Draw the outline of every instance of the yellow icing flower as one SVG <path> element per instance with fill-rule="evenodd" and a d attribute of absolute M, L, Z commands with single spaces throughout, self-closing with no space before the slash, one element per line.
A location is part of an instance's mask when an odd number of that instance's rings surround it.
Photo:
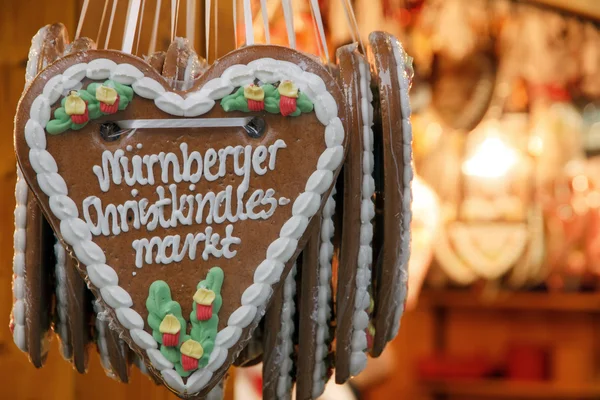
<path fill-rule="evenodd" d="M 162 333 L 175 334 L 179 333 L 180 329 L 181 329 L 181 325 L 178 319 L 172 314 L 168 314 L 162 321 L 159 327 L 159 332 Z"/>
<path fill-rule="evenodd" d="M 82 99 L 77 91 L 71 91 L 69 95 L 68 95 L 66 99 L 64 108 L 67 115 L 83 115 L 86 110 L 86 102 Z"/>
<path fill-rule="evenodd" d="M 180 350 L 183 355 L 196 359 L 200 359 L 203 356 L 204 352 L 203 348 L 200 343 L 197 342 L 192 339 L 189 339 L 182 344 Z"/>
<path fill-rule="evenodd" d="M 287 80 L 283 81 L 282 81 L 278 87 L 278 91 L 281 96 L 283 96 L 293 98 L 298 98 L 298 89 L 295 84 L 291 81 Z"/>
<path fill-rule="evenodd" d="M 216 297 L 215 293 L 211 290 L 203 288 L 199 288 L 196 292 L 193 297 L 193 299 L 197 304 L 205 306 L 208 306 L 212 304 Z"/>
<path fill-rule="evenodd" d="M 253 84 L 246 86 L 244 89 L 244 97 L 247 99 L 257 101 L 263 101 L 265 96 L 265 94 L 263 88 L 259 86 Z"/>
<path fill-rule="evenodd" d="M 99 85 L 96 90 L 96 97 L 99 101 L 109 105 L 113 105 L 117 101 L 118 93 L 114 88 L 103 85 Z"/>

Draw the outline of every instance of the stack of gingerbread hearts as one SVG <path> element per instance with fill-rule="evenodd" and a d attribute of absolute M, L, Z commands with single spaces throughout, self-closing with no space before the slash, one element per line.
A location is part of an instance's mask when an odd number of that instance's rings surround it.
<path fill-rule="evenodd" d="M 15 115 L 15 144 L 19 178 L 16 189 L 14 306 L 11 321 L 15 342 L 38 368 L 43 365 L 52 329 L 60 337 L 62 353 L 80 373 L 86 371 L 88 347 L 95 341 L 108 374 L 127 383 L 130 363 L 141 365 L 152 377 L 182 398 L 201 398 L 221 382 L 232 364 L 244 366 L 263 361 L 264 398 L 288 398 L 294 385 L 299 398 L 318 398 L 335 367 L 336 383 L 342 383 L 364 370 L 369 353 L 376 358 L 397 332 L 406 294 L 411 192 L 410 62 L 396 39 L 381 32 L 372 33 L 366 51 L 353 44 L 337 50 L 337 65 L 325 65 L 311 56 L 289 48 L 266 45 L 249 45 L 233 51 L 209 67 L 184 39 L 176 39 L 165 53 L 154 53 L 144 60 L 123 52 L 96 49 L 92 40 L 80 39 L 70 44 L 64 26 L 45 26 L 32 41 L 26 87 Z"/>

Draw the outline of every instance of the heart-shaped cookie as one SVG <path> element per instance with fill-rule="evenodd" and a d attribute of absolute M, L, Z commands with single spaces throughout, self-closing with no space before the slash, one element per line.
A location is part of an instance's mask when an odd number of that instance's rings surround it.
<path fill-rule="evenodd" d="M 100 298 L 114 326 L 132 348 L 142 355 L 151 372 L 182 398 L 204 395 L 219 381 L 258 323 L 274 290 L 278 289 L 309 236 L 312 217 L 321 211 L 342 164 L 346 147 L 341 91 L 327 70 L 312 58 L 289 49 L 272 46 L 251 46 L 231 53 L 211 66 L 188 92 L 174 91 L 147 63 L 135 57 L 114 51 L 91 51 L 66 56 L 39 73 L 19 103 L 15 125 L 15 142 L 18 160 L 23 173 L 55 231 L 80 262 L 79 268 L 93 291 Z M 131 128 L 126 135 L 115 128 L 115 120 L 121 128 Z"/>

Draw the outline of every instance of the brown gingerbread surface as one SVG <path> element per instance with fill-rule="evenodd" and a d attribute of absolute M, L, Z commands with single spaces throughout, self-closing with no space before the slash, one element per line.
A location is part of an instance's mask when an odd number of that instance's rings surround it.
<path fill-rule="evenodd" d="M 235 145 L 270 146 L 279 138 L 286 142 L 287 148 L 279 150 L 275 169 L 262 176 L 252 173 L 248 193 L 252 193 L 255 189 L 275 188 L 277 198 L 291 199 L 288 204 L 279 206 L 270 219 L 237 221 L 234 225 L 235 235 L 241 239 L 241 244 L 235 247 L 237 255 L 230 259 L 211 257 L 204 261 L 199 255 L 194 261 L 185 256 L 182 261 L 164 265 L 154 263 L 135 268 L 135 252 L 132 246 L 133 240 L 158 236 L 195 234 L 204 231 L 204 224 L 171 228 L 158 228 L 150 233 L 145 229 L 131 229 L 118 235 L 94 236 L 93 240 L 104 250 L 108 264 L 117 272 L 120 286 L 131 295 L 134 309 L 146 320 L 148 314 L 145 303 L 150 285 L 157 280 L 166 280 L 170 286 L 173 299 L 180 302 L 185 319 L 192 312 L 192 297 L 199 281 L 203 280 L 211 267 L 218 266 L 223 269 L 225 277 L 221 293 L 224 300 L 219 316 L 219 329 L 223 328 L 232 312 L 240 306 L 241 293 L 252 284 L 255 268 L 265 259 L 266 249 L 278 236 L 280 228 L 291 216 L 293 202 L 304 189 L 308 177 L 316 170 L 317 160 L 326 147 L 324 137 L 324 127 L 317 119 L 314 112 L 293 118 L 284 118 L 264 112 L 256 114 L 265 120 L 267 127 L 265 134 L 258 139 L 250 138 L 242 128 L 139 129 L 132 137 L 125 135 L 113 142 L 106 142 L 99 133 L 99 124 L 107 120 L 154 119 L 175 118 L 157 108 L 152 101 L 136 96 L 128 108 L 115 115 L 92 121 L 82 129 L 57 135 L 46 135 L 47 149 L 55 158 L 59 172 L 67 184 L 69 195 L 78 206 L 80 216 L 84 214 L 83 201 L 89 196 L 98 196 L 105 208 L 108 203 L 123 205 L 126 201 L 147 198 L 152 202 L 157 199 L 156 187 L 165 186 L 166 197 L 170 197 L 169 185 L 173 183 L 171 177 L 168 184 L 126 186 L 111 184 L 107 193 L 100 190 L 97 177 L 93 174 L 93 167 L 101 164 L 103 152 L 121 150 L 129 157 L 172 152 L 180 155 L 180 144 L 187 143 L 190 152 L 196 150 L 203 154 L 210 148 L 217 150 Z M 40 93 L 49 78 L 75 64 L 98 58 L 108 58 L 118 63 L 130 63 L 169 90 L 167 83 L 146 63 L 138 58 L 113 51 L 90 51 L 64 57 L 39 75 L 22 98 L 16 118 L 15 142 L 18 159 L 26 178 L 39 200 L 55 231 L 60 232 L 59 223 L 50 210 L 47 196 L 41 191 L 28 157 L 29 150 L 23 134 L 31 102 Z M 227 67 L 234 64 L 246 64 L 254 60 L 267 57 L 288 60 L 322 77 L 338 104 L 342 104 L 342 93 L 325 68 L 308 56 L 288 49 L 272 46 L 255 46 L 236 51 L 217 62 L 195 83 L 198 88 L 209 80 L 220 76 Z M 239 186 L 243 178 L 230 174 L 212 183 L 202 179 L 192 190 L 189 183 L 176 183 L 177 195 L 223 191 L 227 185 Z M 247 117 L 249 113 L 235 112 L 226 113 L 218 103 L 203 118 Z M 248 338 L 251 326 L 245 330 L 240 341 L 229 352 L 228 361 L 234 357 Z M 282 278 L 287 274 L 292 262 L 307 240 L 306 235 L 299 243 L 296 253 L 287 264 Z M 225 224 L 212 224 L 214 231 L 225 237 Z M 223 376 L 228 362 L 214 376 Z M 127 334 L 123 338 L 137 349 Z M 344 119 L 344 111 L 340 106 L 338 116 Z M 86 79 L 83 83 L 85 88 L 90 81 Z M 322 205 L 327 197 L 327 192 L 322 199 Z M 84 267 L 80 266 L 81 273 L 85 273 Z M 114 319 L 114 312 L 109 310 L 110 315 Z M 198 254 L 204 250 L 199 245 Z M 145 329 L 150 332 L 147 322 Z"/>
<path fill-rule="evenodd" d="M 399 290 L 405 290 L 406 282 L 401 279 L 407 275 L 407 263 L 403 263 L 404 256 L 402 247 L 404 230 L 403 223 L 404 210 L 402 206 L 403 194 L 403 177 L 405 170 L 403 128 L 402 123 L 403 119 L 397 70 L 398 66 L 393 53 L 392 40 L 397 40 L 392 36 L 383 32 L 370 33 L 369 58 L 373 71 L 373 82 L 377 85 L 379 92 L 380 130 L 374 132 L 381 144 L 383 165 L 382 170 L 382 179 L 383 185 L 379 194 L 383 202 L 383 211 L 381 220 L 382 242 L 375 270 L 373 274 L 375 293 L 375 304 L 373 314 L 375 322 L 375 334 L 371 354 L 376 357 L 381 354 L 388 341 L 392 339 L 395 328 L 394 316 L 398 307 L 404 307 L 402 296 L 397 296 Z"/>

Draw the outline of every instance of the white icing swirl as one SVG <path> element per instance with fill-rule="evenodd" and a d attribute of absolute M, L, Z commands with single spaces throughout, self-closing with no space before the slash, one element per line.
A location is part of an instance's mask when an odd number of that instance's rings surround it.
<path fill-rule="evenodd" d="M 319 274 L 317 296 L 317 328 L 315 356 L 315 368 L 313 372 L 313 383 L 312 394 L 313 398 L 317 398 L 324 392 L 327 371 L 326 358 L 328 353 L 329 327 L 332 312 L 330 304 L 332 296 L 331 286 L 332 266 L 332 261 L 334 248 L 332 242 L 334 231 L 333 216 L 335 212 L 335 186 L 331 195 L 328 199 L 322 211 L 321 236 L 321 243 L 319 251 Z"/>
<path fill-rule="evenodd" d="M 273 352 L 282 356 L 280 367 L 280 371 L 276 389 L 277 397 L 282 400 L 290 399 L 292 384 L 292 379 L 291 372 L 293 364 L 292 356 L 293 352 L 293 334 L 295 330 L 294 320 L 295 308 L 294 297 L 296 293 L 296 267 L 295 263 L 284 282 L 283 293 L 283 301 L 281 313 L 281 328 L 278 334 L 278 348 Z"/>
<path fill-rule="evenodd" d="M 112 373 L 112 369 L 107 345 L 106 336 L 106 323 L 107 315 L 99 301 L 94 301 L 93 304 L 94 310 L 96 314 L 95 326 L 97 334 L 97 346 L 99 353 L 101 363 L 108 376 L 115 378 L 114 374 Z"/>
<path fill-rule="evenodd" d="M 21 169 L 17 165 L 17 181 L 15 189 L 16 208 L 15 209 L 14 257 L 13 262 L 13 287 L 14 301 L 11 316 L 11 320 L 13 327 L 13 339 L 18 348 L 23 351 L 27 351 L 26 328 L 25 323 L 27 311 L 27 306 L 25 300 L 25 287 L 24 283 L 26 268 L 25 262 L 27 211 L 28 186 L 23 177 Z"/>
<path fill-rule="evenodd" d="M 407 293 L 408 275 L 407 269 L 410 252 L 410 246 L 411 234 L 410 227 L 412 216 L 411 206 L 412 196 L 411 182 L 413 177 L 412 156 L 412 126 L 410 120 L 411 111 L 408 92 L 410 88 L 410 81 L 411 77 L 408 76 L 406 61 L 407 55 L 397 39 L 392 41 L 392 47 L 397 69 L 397 75 L 400 88 L 400 92 L 403 144 L 403 164 L 404 171 L 402 185 L 403 185 L 402 208 L 403 219 L 402 221 L 401 256 L 400 273 L 399 280 L 396 284 L 396 311 L 394 316 L 393 329 L 389 340 L 393 339 L 397 334 L 399 329 L 399 323 L 403 313 Z"/>
<path fill-rule="evenodd" d="M 373 117 L 372 94 L 370 87 L 371 81 L 371 74 L 366 61 L 361 58 L 358 65 L 360 78 L 359 89 L 361 105 L 361 117 L 363 124 L 362 130 L 363 134 L 363 158 L 368 162 L 363 162 L 362 168 L 363 176 L 363 183 L 361 187 L 361 194 L 362 202 L 360 212 L 361 222 L 359 244 L 359 251 L 356 278 L 356 288 L 353 321 L 362 320 L 370 304 L 369 288 L 371 281 L 371 270 L 373 254 L 372 244 L 373 230 L 372 219 L 374 215 L 374 198 L 375 186 L 373 178 L 373 163 L 369 161 L 374 159 Z M 354 376 L 360 373 L 366 366 L 367 358 L 365 352 L 367 348 L 366 334 L 363 327 L 362 329 L 353 329 L 351 345 L 350 366 L 350 374 Z"/>
<path fill-rule="evenodd" d="M 265 58 L 238 67 L 234 73 L 230 72 L 231 80 L 224 76 L 208 81 L 200 91 L 187 94 L 185 99 L 172 92 L 164 92 L 138 69 L 130 64 L 113 64 L 109 62 L 93 60 L 88 63 L 75 64 L 65 70 L 61 76 L 63 88 L 67 89 L 79 85 L 84 78 L 95 80 L 107 74 L 113 79 L 121 83 L 131 85 L 136 94 L 143 97 L 152 97 L 158 108 L 173 115 L 186 115 L 186 110 L 203 111 L 211 100 L 217 100 L 231 93 L 237 81 L 243 77 L 259 78 L 267 84 L 291 78 L 314 104 L 323 107 L 316 115 L 325 128 L 326 144 L 328 148 L 320 156 L 318 170 L 337 171 L 343 159 L 344 129 L 337 115 L 338 107 L 322 79 L 290 62 Z M 67 186 L 60 173 L 49 173 L 55 160 L 51 156 L 38 160 L 36 174 L 41 189 L 49 198 L 50 209 L 60 221 L 61 235 L 69 237 L 69 242 L 80 262 L 87 266 L 95 266 L 88 275 L 92 284 L 99 288 L 103 300 L 111 308 L 124 309 L 132 307 L 131 297 L 119 284 L 107 263 L 104 251 L 92 241 L 80 220 L 77 206 L 68 195 Z M 321 193 L 309 191 L 301 193 L 294 203 L 295 215 L 302 222 L 282 231 L 279 238 L 269 246 L 265 260 L 285 264 L 297 249 L 297 239 L 305 229 L 304 217 L 307 223 L 318 210 L 321 199 Z M 265 306 L 272 293 L 271 285 L 279 280 L 282 269 L 272 268 L 270 274 L 256 274 L 254 283 L 242 294 L 241 302 L 247 313 L 253 313 L 256 318 L 264 313 Z M 206 368 L 197 370 L 184 382 L 178 374 L 163 363 L 153 365 L 161 374 L 167 385 L 181 394 L 192 395 L 201 390 L 212 377 L 212 372 Z M 46 142 L 34 135 L 40 130 L 35 127 L 46 125 L 50 117 L 51 105 L 47 96 L 42 93 L 32 101 L 26 126 L 30 126 L 30 137 L 25 139 L 30 149 L 46 150 Z M 157 348 L 157 343 L 151 335 L 142 329 L 135 327 L 128 330 L 132 341 L 145 351 Z M 212 350 L 218 357 L 211 365 L 211 370 L 216 371 L 224 362 L 229 348 L 235 342 L 227 340 Z M 124 326 L 135 326 L 140 317 L 138 313 L 132 310 L 118 314 L 120 323 Z M 249 320 L 238 315 L 232 322 L 241 321 L 245 324 Z M 243 328 L 228 322 L 228 326 Z M 321 185 L 315 185 L 316 190 L 320 190 Z M 51 85 L 58 84 L 56 78 Z M 328 173 L 322 176 L 327 179 Z M 63 221 L 71 222 L 63 225 Z"/>
<path fill-rule="evenodd" d="M 69 331 L 69 328 L 67 320 L 68 316 L 68 288 L 66 282 L 66 251 L 57 238 L 54 247 L 54 252 L 56 261 L 55 268 L 56 283 L 55 285 L 57 320 L 55 327 L 61 342 L 61 352 L 64 358 L 67 359 L 71 358 Z"/>

